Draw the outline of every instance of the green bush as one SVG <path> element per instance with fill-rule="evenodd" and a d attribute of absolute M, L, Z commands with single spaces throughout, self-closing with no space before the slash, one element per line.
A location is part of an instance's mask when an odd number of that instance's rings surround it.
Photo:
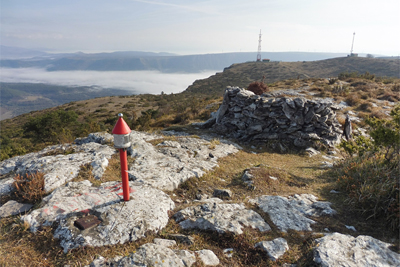
<path fill-rule="evenodd" d="M 77 120 L 78 116 L 74 111 L 66 111 L 61 109 L 51 112 L 46 113 L 43 115 L 32 118 L 26 123 L 23 125 L 24 133 L 25 137 L 31 137 L 35 140 L 45 142 L 49 142 L 64 141 L 64 139 L 69 137 L 70 133 L 70 129 L 77 124 Z"/>
<path fill-rule="evenodd" d="M 354 78 L 359 77 L 359 76 L 358 72 L 346 72 L 348 71 L 340 73 L 339 72 L 338 79 L 341 80 L 346 80 L 348 78 Z"/>

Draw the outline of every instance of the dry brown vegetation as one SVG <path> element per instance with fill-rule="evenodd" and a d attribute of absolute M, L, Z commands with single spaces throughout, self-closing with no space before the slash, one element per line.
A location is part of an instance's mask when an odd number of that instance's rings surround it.
<path fill-rule="evenodd" d="M 250 83 L 250 85 L 246 89 L 252 92 L 257 95 L 260 95 L 266 92 L 268 92 L 268 86 L 262 82 L 257 81 Z"/>
<path fill-rule="evenodd" d="M 14 181 L 13 185 L 16 190 L 14 194 L 20 201 L 25 202 L 32 203 L 36 203 L 42 200 L 43 196 L 45 195 L 44 186 L 44 173 L 37 172 L 35 173 L 22 175 L 18 174 L 14 177 Z"/>

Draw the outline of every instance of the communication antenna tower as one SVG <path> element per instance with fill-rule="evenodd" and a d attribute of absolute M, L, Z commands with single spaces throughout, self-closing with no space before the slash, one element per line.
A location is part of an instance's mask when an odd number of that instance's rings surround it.
<path fill-rule="evenodd" d="M 351 47 L 350 56 L 354 55 L 353 54 L 353 47 L 354 43 L 355 31 L 353 34 L 352 46 Z"/>
<path fill-rule="evenodd" d="M 257 61 L 261 61 L 261 35 L 262 37 L 261 32 L 261 28 L 260 31 L 258 45 Z"/>

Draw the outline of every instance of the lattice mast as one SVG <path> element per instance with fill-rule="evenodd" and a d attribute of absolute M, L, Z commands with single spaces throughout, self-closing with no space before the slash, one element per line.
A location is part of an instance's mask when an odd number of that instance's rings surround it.
<path fill-rule="evenodd" d="M 261 38 L 262 34 L 261 33 L 261 28 L 260 31 L 258 45 L 257 61 L 261 61 Z"/>

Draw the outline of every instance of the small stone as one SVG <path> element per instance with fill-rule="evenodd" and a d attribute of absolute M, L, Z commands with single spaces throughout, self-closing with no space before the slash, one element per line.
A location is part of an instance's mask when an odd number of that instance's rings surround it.
<path fill-rule="evenodd" d="M 194 239 L 193 237 L 181 234 L 170 234 L 169 237 L 173 239 L 175 239 L 179 242 L 187 245 L 191 245 L 194 244 Z"/>
<path fill-rule="evenodd" d="M 23 204 L 16 202 L 18 201 L 11 200 L 7 202 L 7 203 L 0 207 L 0 218 L 4 218 L 10 216 L 16 215 L 27 212 L 28 211 L 34 206 L 30 204 Z"/>
<path fill-rule="evenodd" d="M 234 250 L 233 248 L 226 248 L 228 249 L 224 249 L 223 252 L 223 253 L 226 257 L 231 258 L 233 254 Z"/>
<path fill-rule="evenodd" d="M 333 168 L 333 163 L 332 162 L 324 161 L 323 160 L 321 167 L 322 168 Z"/>
<path fill-rule="evenodd" d="M 214 253 L 214 252 L 210 250 L 204 249 L 205 250 L 196 251 L 197 254 L 200 259 L 203 263 L 204 265 L 209 266 L 215 266 L 219 264 L 220 262 L 218 258 Z"/>
<path fill-rule="evenodd" d="M 245 181 L 253 180 L 254 178 L 254 176 L 248 171 L 250 170 L 245 170 L 245 171 L 242 177 L 242 180 Z"/>
<path fill-rule="evenodd" d="M 186 250 L 173 250 L 176 255 L 181 259 L 185 266 L 185 267 L 189 267 L 193 265 L 196 261 L 196 258 L 194 253 L 190 251 Z"/>
<path fill-rule="evenodd" d="M 1 179 L 0 182 L 0 197 L 4 195 L 9 195 L 12 191 L 16 190 L 15 189 L 13 185 L 14 179 L 10 177 L 10 178 Z M 2 171 L 0 168 L 0 175 Z"/>
<path fill-rule="evenodd" d="M 334 150 L 330 150 L 326 153 L 328 154 L 331 155 L 335 155 L 338 153 Z"/>
<path fill-rule="evenodd" d="M 104 257 L 100 256 L 91 263 L 90 264 L 89 266 L 92 267 L 103 267 L 107 266 L 106 263 L 106 259 Z"/>
<path fill-rule="evenodd" d="M 159 238 L 155 238 L 153 241 L 153 243 L 159 245 L 167 247 L 171 248 L 170 247 L 176 246 L 176 241 L 174 240 L 163 239 Z"/>
<path fill-rule="evenodd" d="M 357 232 L 357 231 L 354 226 L 349 226 L 345 225 L 346 228 L 355 232 Z"/>
<path fill-rule="evenodd" d="M 216 197 L 223 199 L 226 198 L 231 198 L 232 196 L 232 192 L 228 189 L 214 189 L 213 196 Z"/>
<path fill-rule="evenodd" d="M 196 194 L 196 200 L 204 200 L 209 198 L 210 197 L 206 194 Z"/>
<path fill-rule="evenodd" d="M 306 154 L 307 152 L 310 157 L 314 156 L 318 154 L 320 154 L 320 152 L 311 147 L 310 147 L 306 149 L 305 148 Z"/>
<path fill-rule="evenodd" d="M 289 248 L 287 241 L 283 238 L 277 238 L 271 241 L 263 241 L 255 244 L 256 249 L 258 247 L 265 251 L 268 255 L 271 260 L 275 261 L 281 257 Z"/>

